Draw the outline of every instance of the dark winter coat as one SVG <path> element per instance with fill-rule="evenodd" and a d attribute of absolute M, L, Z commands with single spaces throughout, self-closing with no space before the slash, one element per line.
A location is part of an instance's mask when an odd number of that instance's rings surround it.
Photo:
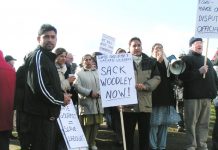
<path fill-rule="evenodd" d="M 28 66 L 27 77 L 26 81 L 27 85 L 25 88 L 25 92 L 24 111 L 29 113 L 32 114 L 41 116 L 47 118 L 51 117 L 55 117 L 55 118 L 59 116 L 61 105 L 63 105 L 64 96 L 62 91 L 61 88 L 59 76 L 55 64 L 56 55 L 53 53 L 47 50 L 40 47 L 39 47 L 27 58 L 26 62 Z"/>
<path fill-rule="evenodd" d="M 204 59 L 205 57 L 193 51 L 190 51 L 188 55 L 184 56 L 182 59 L 186 64 L 186 68 L 183 74 L 181 74 L 180 78 L 182 79 L 184 86 L 184 93 L 183 95 L 184 99 L 199 99 L 208 98 L 212 99 L 216 97 L 217 93 L 217 89 L 216 84 L 217 80 L 216 79 L 216 73 L 210 60 L 208 59 L 207 58 L 208 71 L 206 74 L 206 75 L 204 79 L 202 74 L 200 74 L 199 68 L 203 66 L 204 64 Z"/>
<path fill-rule="evenodd" d="M 164 61 L 160 62 L 162 63 L 157 62 L 158 69 L 160 73 L 161 79 L 161 81 L 157 88 L 152 92 L 152 105 L 155 106 L 171 106 L 175 105 L 176 102 L 174 97 L 173 84 L 173 80 L 172 73 L 170 77 L 167 77 L 167 68 Z"/>

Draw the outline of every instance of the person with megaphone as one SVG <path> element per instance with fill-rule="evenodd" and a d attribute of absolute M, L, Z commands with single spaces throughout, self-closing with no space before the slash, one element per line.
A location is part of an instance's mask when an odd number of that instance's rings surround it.
<path fill-rule="evenodd" d="M 176 100 L 176 107 L 177 111 L 179 114 L 181 118 L 181 122 L 180 120 L 177 124 L 177 132 L 185 132 L 184 117 L 184 109 L 183 92 L 183 84 L 181 80 L 179 80 L 178 76 L 182 73 L 183 73 L 186 67 L 186 66 L 185 62 L 182 61 L 181 58 L 187 54 L 183 53 L 179 55 L 178 60 L 175 55 L 171 55 L 168 57 L 166 58 L 168 59 L 170 63 L 169 68 L 170 68 L 170 72 L 175 75 L 174 88 L 174 96 Z"/>
<path fill-rule="evenodd" d="M 207 140 L 209 128 L 211 102 L 211 100 L 215 98 L 217 94 L 217 87 L 216 83 L 217 79 L 215 70 L 213 69 L 213 65 L 211 61 L 207 58 L 207 63 L 208 64 L 204 65 L 205 56 L 202 55 L 203 49 L 203 42 L 202 38 L 192 37 L 189 41 L 190 52 L 186 56 L 182 57 L 182 61 L 184 61 L 186 65 L 186 70 L 178 77 L 183 81 L 184 89 L 183 95 L 184 101 L 184 114 L 186 131 L 185 138 L 186 139 L 185 148 L 187 150 L 194 150 L 196 149 L 207 150 Z M 205 73 L 205 78 L 202 77 Z"/>
<path fill-rule="evenodd" d="M 162 150 L 166 149 L 167 137 L 167 132 L 168 126 L 172 124 L 176 124 L 180 121 L 180 117 L 176 111 L 175 108 L 176 103 L 176 99 L 174 97 L 173 84 L 175 76 L 170 72 L 170 64 L 164 53 L 163 45 L 159 43 L 155 43 L 152 47 L 152 55 L 151 57 L 157 61 L 157 66 L 160 73 L 161 79 L 161 81 L 157 88 L 152 92 L 152 108 L 151 119 L 150 124 L 151 122 L 150 137 L 150 146 L 152 150 L 154 150 L 158 149 Z M 171 118 L 173 114 L 174 116 L 175 114 L 175 120 Z"/>

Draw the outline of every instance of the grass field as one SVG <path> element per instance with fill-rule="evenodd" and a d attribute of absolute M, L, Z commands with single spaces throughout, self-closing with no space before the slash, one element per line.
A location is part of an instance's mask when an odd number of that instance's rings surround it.
<path fill-rule="evenodd" d="M 210 121 L 210 125 L 209 136 L 213 135 L 212 134 L 212 131 L 214 126 L 215 120 L 216 119 L 215 116 L 215 111 L 213 103 L 211 106 L 211 110 Z"/>
<path fill-rule="evenodd" d="M 97 140 L 97 145 L 99 148 L 99 150 L 112 150 L 110 149 L 117 150 L 122 150 L 122 148 L 121 147 L 117 147 L 114 142 L 114 138 L 115 136 L 112 130 L 108 130 L 103 124 L 102 129 L 99 130 L 99 134 Z M 182 148 L 183 141 L 184 139 L 184 133 L 178 133 L 176 129 L 176 125 L 169 128 L 167 148 L 169 150 L 175 150 L 175 147 L 177 150 L 181 150 L 179 149 Z M 212 105 L 211 108 L 210 124 L 210 128 L 208 138 L 208 146 L 211 146 L 211 137 L 214 124 L 215 120 L 215 114 L 214 105 Z M 20 150 L 19 143 L 17 140 L 12 140 L 10 146 L 10 150 Z M 15 131 L 13 134 L 17 135 L 17 133 Z M 135 141 L 137 141 L 137 138 L 135 138 Z M 179 145 L 180 145 L 180 147 L 176 147 Z"/>

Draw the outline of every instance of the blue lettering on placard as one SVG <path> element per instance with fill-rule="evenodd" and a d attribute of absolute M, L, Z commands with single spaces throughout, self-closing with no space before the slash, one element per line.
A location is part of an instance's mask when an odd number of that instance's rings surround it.
<path fill-rule="evenodd" d="M 211 11 L 211 7 L 200 6 L 199 9 L 201 11 Z"/>
<path fill-rule="evenodd" d="M 127 98 L 130 97 L 130 87 L 126 87 L 128 88 L 124 88 L 121 92 L 121 90 L 108 90 L 106 93 L 106 99 L 112 100 L 113 99 Z"/>
<path fill-rule="evenodd" d="M 61 113 L 59 117 L 62 118 L 76 118 L 77 117 L 76 114 L 68 113 L 62 113 L 62 115 Z"/>
<path fill-rule="evenodd" d="M 76 128 L 77 127 L 69 126 L 63 126 L 63 128 L 64 132 L 77 131 Z"/>
<path fill-rule="evenodd" d="M 199 0 L 199 3 L 202 4 L 209 4 L 211 3 L 207 0 Z"/>
<path fill-rule="evenodd" d="M 218 16 L 208 15 L 201 16 L 200 14 L 199 19 L 199 21 L 206 22 L 212 21 L 217 22 L 218 20 Z"/>
<path fill-rule="evenodd" d="M 67 136 L 68 141 L 83 141 L 83 139 L 84 141 L 83 136 L 75 136 L 71 135 L 73 136 Z"/>
<path fill-rule="evenodd" d="M 124 66 L 118 66 L 120 67 L 116 66 L 112 66 L 114 67 L 109 66 L 107 67 L 102 67 L 101 70 L 101 72 L 102 70 L 101 75 L 106 75 L 119 74 L 123 73 L 126 74 L 125 69 L 124 71 Z"/>
<path fill-rule="evenodd" d="M 100 78 L 100 82 L 102 86 L 113 85 L 130 85 L 132 78 L 133 77 L 107 77 L 109 78 L 101 79 Z"/>
<path fill-rule="evenodd" d="M 214 27 L 215 26 L 198 26 L 197 28 L 197 32 L 206 33 L 218 33 L 218 26 Z"/>

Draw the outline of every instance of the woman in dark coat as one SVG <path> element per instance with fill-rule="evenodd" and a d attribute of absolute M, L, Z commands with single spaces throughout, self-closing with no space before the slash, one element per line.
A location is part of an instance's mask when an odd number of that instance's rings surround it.
<path fill-rule="evenodd" d="M 157 64 L 159 72 L 161 77 L 161 81 L 157 88 L 152 92 L 152 109 L 151 118 L 150 139 L 150 143 L 151 149 L 159 149 L 161 150 L 166 149 L 167 134 L 168 122 L 164 122 L 169 119 L 169 114 L 170 106 L 173 107 L 176 103 L 174 97 L 172 81 L 171 76 L 170 78 L 169 62 L 166 58 L 165 54 L 164 53 L 162 44 L 158 43 L 155 43 L 152 48 L 152 57 L 157 60 Z"/>

